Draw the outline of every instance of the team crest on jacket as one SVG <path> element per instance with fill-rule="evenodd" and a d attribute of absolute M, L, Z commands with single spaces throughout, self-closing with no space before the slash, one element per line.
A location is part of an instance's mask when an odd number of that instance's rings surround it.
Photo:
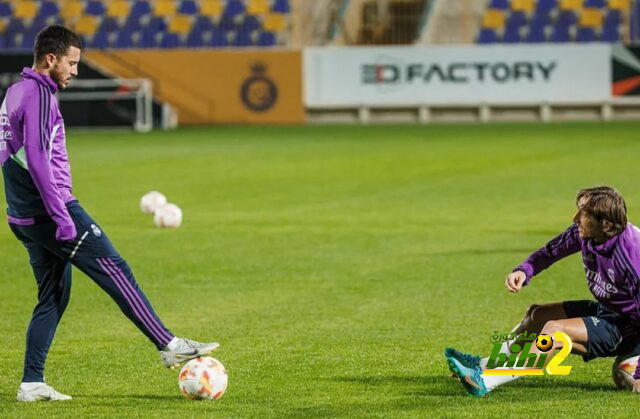
<path fill-rule="evenodd" d="M 100 228 L 94 224 L 91 224 L 91 228 L 93 233 L 96 237 L 100 237 L 102 233 L 101 232 Z"/>

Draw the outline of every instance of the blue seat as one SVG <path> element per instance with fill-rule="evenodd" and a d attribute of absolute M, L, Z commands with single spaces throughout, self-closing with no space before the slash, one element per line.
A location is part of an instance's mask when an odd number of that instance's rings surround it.
<path fill-rule="evenodd" d="M 516 22 L 511 22 L 506 25 L 503 36 L 503 43 L 517 43 L 521 42 L 521 29 L 524 25 L 519 22 L 515 21 Z"/>
<path fill-rule="evenodd" d="M 6 33 L 10 35 L 14 35 L 26 31 L 26 28 L 24 23 L 22 19 L 14 18 L 10 18 L 7 26 L 5 30 Z M 11 38 L 9 41 L 12 42 Z"/>
<path fill-rule="evenodd" d="M 8 47 L 6 37 L 4 33 L 0 33 L 0 49 L 4 49 Z"/>
<path fill-rule="evenodd" d="M 89 15 L 98 16 L 103 16 L 105 13 L 105 8 L 103 3 L 99 1 L 89 1 L 86 6 L 85 10 L 85 14 Z"/>
<path fill-rule="evenodd" d="M 245 8 L 244 3 L 238 0 L 229 0 L 223 13 L 222 18 L 225 19 L 229 19 L 233 20 L 236 16 L 241 15 L 245 12 Z"/>
<path fill-rule="evenodd" d="M 597 40 L 597 37 L 594 29 L 593 28 L 583 27 L 579 27 L 576 34 L 576 42 L 593 42 Z"/>
<path fill-rule="evenodd" d="M 204 47 L 205 45 L 203 37 L 204 31 L 198 29 L 194 27 L 190 32 L 187 37 L 186 42 L 186 47 L 197 48 Z"/>
<path fill-rule="evenodd" d="M 208 31 L 213 29 L 214 28 L 214 24 L 213 23 L 208 17 L 204 16 L 198 16 L 194 22 L 193 27 L 194 31 L 196 29 L 202 31 Z"/>
<path fill-rule="evenodd" d="M 211 31 L 210 38 L 205 44 L 206 45 L 214 47 L 225 47 L 229 45 L 228 37 L 225 31 L 219 28 L 215 28 Z"/>
<path fill-rule="evenodd" d="M 190 15 L 194 15 L 198 14 L 198 8 L 196 2 L 193 0 L 184 0 L 179 4 L 178 9 L 177 8 L 178 13 Z"/>
<path fill-rule="evenodd" d="M 109 42 L 109 32 L 105 30 L 98 30 L 90 41 L 89 44 L 90 47 L 96 49 L 106 49 L 110 47 Z"/>
<path fill-rule="evenodd" d="M 234 37 L 232 42 L 232 46 L 239 47 L 245 47 L 252 46 L 253 44 L 250 33 L 240 30 L 236 32 L 236 36 Z"/>
<path fill-rule="evenodd" d="M 569 42 L 571 41 L 570 30 L 570 25 L 557 24 L 553 27 L 553 31 L 551 37 L 551 42 L 562 43 Z"/>
<path fill-rule="evenodd" d="M 164 28 L 153 29 L 148 26 L 141 31 L 140 42 L 140 47 L 147 48 L 156 48 L 160 46 L 158 41 L 159 35 L 164 33 Z"/>
<path fill-rule="evenodd" d="M 150 19 L 148 23 L 145 27 L 146 28 L 153 31 L 164 31 L 167 29 L 167 25 L 163 17 L 154 17 Z"/>
<path fill-rule="evenodd" d="M 115 44 L 115 48 L 131 48 L 135 46 L 133 39 L 133 33 L 125 29 L 121 29 L 117 34 Z"/>
<path fill-rule="evenodd" d="M 130 15 L 126 20 L 122 28 L 120 29 L 125 30 L 127 30 L 131 32 L 138 31 L 142 30 L 142 24 L 138 16 L 136 16 Z"/>
<path fill-rule="evenodd" d="M 281 13 L 285 14 L 290 12 L 290 9 L 289 0 L 275 0 L 272 7 L 272 11 L 274 12 Z"/>
<path fill-rule="evenodd" d="M 260 29 L 261 25 L 260 22 L 257 17 L 253 16 L 245 16 L 245 17 L 242 23 L 239 28 L 240 31 L 247 32 L 247 33 Z"/>
<path fill-rule="evenodd" d="M 547 42 L 545 30 L 549 22 L 549 17 L 544 15 L 533 19 L 529 27 L 529 31 L 525 39 L 526 42 L 533 43 L 542 43 Z"/>
<path fill-rule="evenodd" d="M 137 0 L 133 5 L 130 11 L 130 15 L 131 17 L 138 18 L 142 16 L 147 15 L 151 13 L 151 10 L 150 6 L 148 2 L 144 0 Z"/>
<path fill-rule="evenodd" d="M 111 32 L 119 30 L 119 26 L 118 21 L 116 18 L 110 17 L 105 17 L 102 21 L 98 30 L 103 30 L 109 32 Z"/>
<path fill-rule="evenodd" d="M 489 4 L 489 8 L 496 9 L 507 10 L 509 7 L 509 0 L 491 0 Z"/>
<path fill-rule="evenodd" d="M 9 3 L 5 3 L 4 2 L 0 3 L 0 16 L 3 17 L 8 17 L 12 15 L 12 13 L 11 8 Z M 6 38 L 5 40 L 5 46 L 6 44 Z"/>
<path fill-rule="evenodd" d="M 182 46 L 182 43 L 179 35 L 174 33 L 166 32 L 165 32 L 162 38 L 161 45 L 162 48 L 176 48 Z"/>
<path fill-rule="evenodd" d="M 494 43 L 498 42 L 498 37 L 496 33 L 493 29 L 483 28 L 481 28 L 477 37 L 476 42 L 480 44 L 487 44 Z"/>
<path fill-rule="evenodd" d="M 59 24 L 60 25 L 64 25 L 64 23 L 61 17 L 57 15 L 52 15 L 50 16 L 35 16 L 37 17 L 33 19 L 32 25 L 38 26 L 43 28 L 47 26 Z"/>
<path fill-rule="evenodd" d="M 522 26 L 526 24 L 527 22 L 527 18 L 524 12 L 520 11 L 513 11 L 508 17 L 506 21 L 506 25 L 512 24 Z"/>
<path fill-rule="evenodd" d="M 58 15 L 59 11 L 59 7 L 55 2 L 51 1 L 42 2 L 38 11 L 35 18 L 40 18 L 44 19 L 49 17 Z"/>
<path fill-rule="evenodd" d="M 275 33 L 266 31 L 261 33 L 260 34 L 258 38 L 257 45 L 264 47 L 275 46 L 276 44 L 276 37 Z"/>
<path fill-rule="evenodd" d="M 26 49 L 30 50 L 33 49 L 35 43 L 35 39 L 37 35 L 37 33 L 43 28 L 38 28 L 37 30 L 31 29 L 28 30 L 22 33 L 23 37 L 21 42 L 18 48 L 22 49 Z"/>
<path fill-rule="evenodd" d="M 606 42 L 614 43 L 616 42 L 620 42 L 620 32 L 618 26 L 614 26 L 616 27 L 605 27 L 602 32 L 601 37 L 601 41 Z"/>
<path fill-rule="evenodd" d="M 602 8 L 606 7 L 606 3 L 605 0 L 585 0 L 583 7 L 588 8 Z"/>
<path fill-rule="evenodd" d="M 550 11 L 555 9 L 557 6 L 557 0 L 538 0 L 536 6 L 534 13 L 535 16 L 548 15 Z"/>
<path fill-rule="evenodd" d="M 572 25 L 576 23 L 577 23 L 577 18 L 576 14 L 572 11 L 565 11 L 559 12 L 556 22 L 557 25 L 568 26 Z"/>

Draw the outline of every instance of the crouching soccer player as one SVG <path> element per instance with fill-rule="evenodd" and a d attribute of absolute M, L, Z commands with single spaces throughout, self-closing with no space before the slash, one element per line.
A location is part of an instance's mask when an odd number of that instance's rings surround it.
<path fill-rule="evenodd" d="M 22 78 L 8 89 L 0 111 L 0 162 L 2 166 L 10 229 L 26 248 L 38 288 L 38 301 L 27 330 L 23 377 L 17 395 L 18 401 L 67 400 L 71 397 L 58 392 L 44 382 L 44 368 L 46 357 L 57 327 L 69 300 L 71 284 L 71 265 L 75 266 L 87 275 L 109 294 L 123 312 L 157 348 L 165 366 L 172 367 L 184 361 L 209 353 L 218 347 L 218 343 L 202 343 L 176 337 L 163 325 L 136 281 L 130 268 L 117 252 L 99 225 L 86 213 L 72 194 L 70 167 L 66 150 L 64 124 L 54 95 L 58 89 L 64 89 L 72 77 L 77 75 L 77 66 L 80 59 L 81 41 L 75 33 L 62 26 L 51 26 L 38 33 L 34 49 L 34 67 L 22 69 Z"/>
<path fill-rule="evenodd" d="M 610 357 L 622 355 L 629 357 L 640 354 L 640 229 L 627 222 L 626 205 L 622 197 L 613 187 L 601 186 L 580 190 L 576 198 L 577 212 L 573 218 L 574 224 L 539 250 L 532 254 L 506 277 L 505 285 L 510 292 L 517 293 L 530 282 L 533 277 L 557 261 L 577 252 L 581 252 L 588 286 L 595 300 L 569 301 L 530 306 L 522 320 L 512 331 L 516 336 L 523 332 L 552 335 L 556 332 L 565 332 L 572 341 L 572 353 L 581 354 L 585 362 L 598 357 Z M 459 379 L 469 394 L 473 396 L 483 396 L 499 385 L 515 380 L 523 375 L 482 375 L 483 369 L 487 367 L 488 359 L 464 353 L 448 347 L 445 354 L 450 369 Z M 640 393 L 640 366 L 636 366 L 634 376 L 633 392 Z M 512 342 L 504 342 L 501 352 L 509 356 Z M 563 345 L 555 339 L 552 350 L 558 349 Z M 540 353 L 534 344 L 530 353 Z"/>

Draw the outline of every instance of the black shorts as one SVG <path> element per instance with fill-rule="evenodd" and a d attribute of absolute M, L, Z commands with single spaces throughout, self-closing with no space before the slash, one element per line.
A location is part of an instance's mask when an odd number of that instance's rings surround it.
<path fill-rule="evenodd" d="M 595 358 L 624 355 L 633 356 L 640 355 L 640 326 L 631 323 L 627 317 L 607 309 L 597 302 L 592 300 L 581 300 L 577 301 L 566 301 L 562 303 L 568 318 L 583 318 L 588 334 L 587 354 L 583 356 L 584 361 L 589 361 Z"/>

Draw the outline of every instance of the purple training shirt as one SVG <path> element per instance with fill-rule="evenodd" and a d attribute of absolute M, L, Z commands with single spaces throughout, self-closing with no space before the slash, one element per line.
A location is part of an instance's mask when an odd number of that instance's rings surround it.
<path fill-rule="evenodd" d="M 5 165 L 6 160 L 11 159 L 28 172 L 47 213 L 59 226 L 71 228 L 73 224 L 65 204 L 76 199 L 73 195 L 69 161 L 66 149 L 64 124 L 55 95 L 58 86 L 49 76 L 40 74 L 29 68 L 24 68 L 21 74 L 23 78 L 8 89 L 0 111 L 0 130 L 3 134 L 0 140 L 0 165 Z M 14 185 L 9 184 L 5 173 L 5 185 L 10 216 L 19 217 L 41 215 L 36 213 L 38 205 L 31 202 L 25 204 L 20 196 L 10 195 Z"/>
<path fill-rule="evenodd" d="M 532 277 L 536 275 L 557 261 L 580 251 L 585 271 L 587 286 L 596 300 L 606 308 L 629 318 L 630 322 L 640 326 L 640 230 L 629 222 L 624 231 L 602 244 L 594 244 L 592 240 L 584 240 L 579 237 L 577 224 L 571 226 L 563 233 L 553 239 L 540 249 L 532 254 L 520 265 L 515 269 L 523 271 L 526 275 L 525 286 L 529 283 Z M 640 364 L 635 371 L 634 378 L 640 378 Z"/>

